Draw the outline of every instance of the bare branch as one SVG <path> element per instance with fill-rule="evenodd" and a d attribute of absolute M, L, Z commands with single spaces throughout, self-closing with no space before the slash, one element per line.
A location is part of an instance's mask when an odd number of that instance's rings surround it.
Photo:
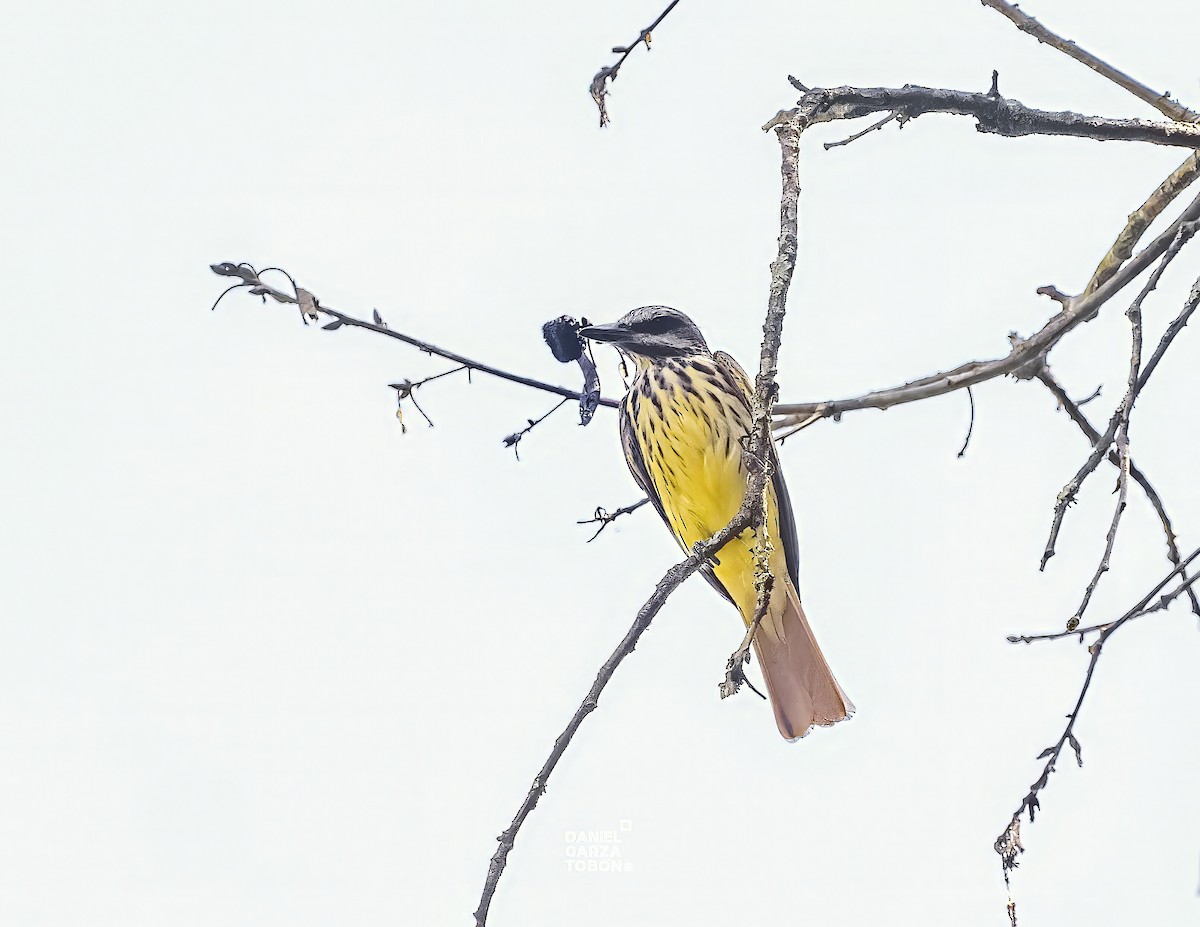
<path fill-rule="evenodd" d="M 634 48 L 644 44 L 648 52 L 651 50 L 652 33 L 675 7 L 680 0 L 672 0 L 651 25 L 641 30 L 636 41 L 628 46 L 615 46 L 611 53 L 621 55 L 614 65 L 602 67 L 593 78 L 588 91 L 598 107 L 601 129 L 611 121 L 606 108 L 607 84 L 616 80 L 619 70 Z"/>
<path fill-rule="evenodd" d="M 1166 594 L 1152 607 L 1146 607 L 1184 568 L 1200 555 L 1199 547 L 1181 566 L 1174 569 L 1134 606 L 1118 619 L 1103 627 L 1098 638 L 1089 649 L 1090 659 L 1082 687 L 1073 709 L 1067 716 L 1068 722 L 1057 742 L 1043 751 L 1038 757 L 1046 759 L 1042 772 L 1020 803 L 1007 827 L 996 840 L 994 846 L 1000 856 L 1004 873 L 1016 867 L 1018 854 L 1025 851 L 1019 841 L 1020 816 L 1027 811 L 1031 824 L 1040 808 L 1039 794 L 1055 770 L 1057 761 L 1065 745 L 1070 744 L 1080 765 L 1082 765 L 1080 746 L 1074 732 L 1079 713 L 1090 687 L 1103 646 L 1112 635 L 1126 623 L 1144 615 L 1167 608 L 1172 601 L 1188 589 L 1200 578 L 1199 573 Z M 1015 638 L 1027 641 L 1050 637 Z M 1067 636 L 1072 632 L 1066 632 L 1055 636 Z M 1082 635 L 1085 631 L 1074 632 Z"/>
<path fill-rule="evenodd" d="M 1081 602 L 1075 614 L 1067 623 L 1067 629 L 1073 631 L 1079 624 L 1103 575 L 1108 571 L 1118 529 L 1127 504 L 1128 488 L 1131 465 L 1128 434 L 1132 407 L 1140 368 L 1143 334 L 1143 328 L 1140 304 L 1143 292 L 1126 313 L 1132 322 L 1132 344 L 1127 393 L 1120 406 L 1119 419 L 1115 437 L 1115 445 L 1119 471 L 1118 498 L 1106 538 L 1105 546 L 1098 566 L 1087 586 Z"/>
<path fill-rule="evenodd" d="M 390 328 L 380 318 L 378 322 L 369 322 L 338 311 L 322 304 L 306 290 L 298 287 L 296 295 L 289 294 L 261 281 L 259 274 L 251 265 L 227 263 L 209 265 L 214 273 L 223 276 L 240 277 L 253 295 L 268 296 L 281 303 L 300 306 L 307 313 L 328 315 L 339 324 L 335 327 L 347 326 L 365 329 L 409 344 L 428 354 L 439 356 L 478 372 L 545 392 L 577 400 L 584 398 L 579 392 L 510 372 L 465 356 Z M 616 400 L 601 398 L 598 404 L 611 408 L 617 408 Z"/>
<path fill-rule="evenodd" d="M 1139 392 L 1143 389 L 1172 343 L 1185 326 L 1200 302 L 1200 278 L 1193 285 L 1182 309 L 1175 319 L 1169 324 L 1140 376 L 1137 388 Z M 1192 223 L 1192 235 L 1200 226 L 1200 222 Z"/>
<path fill-rule="evenodd" d="M 900 88 L 861 88 L 857 87 L 815 88 L 804 94 L 795 109 L 781 113 L 768 127 L 781 119 L 793 120 L 803 128 L 822 122 L 858 118 L 876 113 L 899 112 L 908 118 L 932 112 L 974 117 L 977 131 L 1011 137 L 1034 135 L 1070 136 L 1105 141 L 1139 141 L 1153 144 L 1191 148 L 1200 147 L 1200 126 L 1184 122 L 1169 122 L 1138 119 L 1113 119 L 1065 111 L 1053 112 L 1034 109 L 996 94 L 907 85 Z"/>
<path fill-rule="evenodd" d="M 1198 554 L 1194 552 L 1173 571 L 1183 580 L 1180 587 L 1168 594 L 1163 595 L 1155 602 L 1128 616 L 1126 624 L 1164 610 L 1181 594 L 1192 595 L 1195 591 L 1195 584 L 1200 578 L 1200 573 L 1188 577 L 1187 568 Z M 1014 644 L 1020 643 L 1029 644 L 1042 641 L 1053 641 L 1077 636 L 1080 644 L 1086 642 L 1086 635 L 1105 632 L 1116 622 L 1110 621 L 1051 633 L 1024 635 L 1008 635 L 1005 640 Z"/>
<path fill-rule="evenodd" d="M 1094 574 L 1087 586 L 1081 602 L 1074 616 L 1067 622 L 1067 629 L 1072 632 L 1079 624 L 1104 573 L 1109 571 L 1111 558 L 1119 525 L 1127 504 L 1127 494 L 1129 474 L 1129 460 L 1128 439 L 1126 433 L 1128 422 L 1124 420 L 1117 430 L 1115 443 L 1120 464 L 1120 474 L 1118 482 L 1118 499 L 1106 538 L 1106 542 L 1100 561 Z"/>
<path fill-rule="evenodd" d="M 588 541 L 589 544 L 596 539 L 605 528 L 621 516 L 632 513 L 645 505 L 650 501 L 648 497 L 645 497 L 635 503 L 622 507 L 610 513 L 602 507 L 597 507 L 591 519 L 576 521 L 579 525 L 594 524 L 600 525 Z"/>
<path fill-rule="evenodd" d="M 1196 121 L 1200 115 L 1172 99 L 1168 92 L 1157 92 L 1072 42 L 1061 37 L 1024 12 L 1017 6 L 1001 0 L 981 0 L 982 4 L 999 12 L 1008 18 L 1022 31 L 1078 61 L 1150 105 L 1172 120 L 1183 122 Z"/>
<path fill-rule="evenodd" d="M 549 756 L 535 777 L 511 824 L 498 838 L 499 845 L 491 858 L 480 903 L 474 914 L 477 927 L 485 926 L 492 899 L 519 830 L 545 790 L 548 779 L 559 762 L 583 721 L 597 707 L 599 698 L 621 662 L 633 651 L 640 637 L 674 590 L 702 566 L 710 556 L 745 527 L 740 512 L 732 523 L 708 541 L 697 545 L 690 556 L 670 569 L 659 582 L 651 596 L 639 611 L 633 623 L 617 647 L 600 668 L 595 681 L 563 731 L 556 740 Z"/>
<path fill-rule="evenodd" d="M 1082 483 L 1098 465 L 1101 458 L 1106 454 L 1123 422 L 1127 423 L 1129 413 L 1141 389 L 1153 371 L 1149 363 L 1145 372 L 1139 379 L 1138 371 L 1131 371 L 1129 387 L 1122 401 L 1114 412 L 1106 432 L 1102 435 L 1084 464 L 1058 495 L 1050 533 L 1039 568 L 1043 571 L 1050 558 L 1054 556 L 1056 540 L 1068 506 L 1074 501 Z M 1127 313 L 1131 318 L 1140 317 L 1141 305 L 1146 296 L 1153 291 L 1166 268 L 1199 227 L 1197 222 L 1184 222 L 1179 228 L 1172 243 L 1164 253 L 1161 260 L 1134 301 Z M 1164 338 L 1152 359 L 1155 364 L 1169 346 L 1171 339 Z M 1140 322 L 1135 326 L 1138 350 L 1137 359 L 1140 365 Z"/>
<path fill-rule="evenodd" d="M 1163 527 L 1168 550 L 1168 560 L 1177 568 L 1181 563 L 1176 534 L 1161 498 L 1146 476 L 1131 460 L 1130 465 L 1130 475 L 1141 488 L 1157 514 Z M 1100 441 L 1101 435 L 1092 425 L 1080 408 L 1087 400 L 1079 402 L 1073 401 L 1046 367 L 1037 377 L 1047 388 L 1070 417 L 1093 445 Z M 1187 593 L 1193 612 L 1200 618 L 1200 603 L 1194 589 L 1189 588 Z M 1106 458 L 1115 466 L 1121 467 L 1121 463 L 1116 453 L 1110 451 Z M 1070 636 L 1069 632 L 1063 635 L 1043 636 L 1020 640 L 1041 639 L 1060 636 Z M 1099 394 L 1098 389 L 1089 399 Z"/>

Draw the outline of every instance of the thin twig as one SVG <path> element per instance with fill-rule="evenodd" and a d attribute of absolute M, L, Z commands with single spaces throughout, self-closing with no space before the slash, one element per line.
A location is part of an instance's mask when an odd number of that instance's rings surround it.
<path fill-rule="evenodd" d="M 792 420 L 786 420 L 778 422 L 774 422 L 772 427 L 777 431 L 776 439 L 781 446 L 788 438 L 822 420 L 826 417 L 818 411 L 812 414 L 792 424 Z M 840 413 L 830 416 L 836 421 L 840 420 Z"/>
<path fill-rule="evenodd" d="M 519 451 L 519 444 L 524 437 L 569 401 L 567 396 L 539 418 L 527 420 L 527 425 L 519 431 L 509 434 L 502 439 L 504 446 L 513 448 L 516 459 L 520 462 Z"/>
<path fill-rule="evenodd" d="M 466 371 L 469 375 L 471 368 L 463 364 L 448 370 L 428 376 L 417 382 L 412 382 L 406 379 L 403 383 L 404 387 L 410 392 L 428 383 L 459 372 Z M 395 384 L 389 384 L 390 388 L 400 388 L 400 386 Z"/>
<path fill-rule="evenodd" d="M 1168 326 L 1147 363 L 1139 379 L 1137 389 L 1142 390 L 1152 375 L 1173 341 L 1187 324 L 1190 318 L 1200 303 L 1200 278 L 1191 289 L 1183 307 L 1176 317 Z M 1194 233 L 1200 226 L 1200 222 L 1192 224 L 1190 235 Z"/>
<path fill-rule="evenodd" d="M 607 85 L 617 78 L 619 70 L 634 48 L 643 45 L 650 51 L 652 33 L 675 7 L 680 0 L 672 0 L 651 25 L 641 30 L 636 41 L 628 46 L 615 46 L 611 52 L 621 56 L 615 64 L 601 68 L 593 78 L 589 88 L 590 93 L 598 108 L 601 129 L 610 122 L 606 105 L 606 98 L 608 94 Z"/>
<path fill-rule="evenodd" d="M 858 132 L 844 139 L 837 141 L 824 144 L 825 150 L 848 145 L 855 141 L 872 132 L 879 130 L 897 118 L 901 115 L 899 111 L 893 111 L 877 122 Z"/>
<path fill-rule="evenodd" d="M 587 543 L 594 541 L 602 532 L 606 528 L 619 517 L 636 511 L 649 502 L 649 498 L 645 497 L 634 503 L 620 508 L 610 513 L 602 507 L 597 507 L 592 518 L 576 522 L 581 525 L 600 523 L 594 534 L 589 538 Z"/>
<path fill-rule="evenodd" d="M 378 324 L 354 317 L 331 308 L 319 302 L 307 290 L 299 289 L 296 295 L 289 294 L 261 281 L 258 272 L 248 264 L 226 263 L 209 265 L 215 274 L 228 277 L 240 277 L 243 281 L 253 295 L 268 296 L 281 303 L 301 306 L 306 312 L 326 314 L 339 324 L 335 327 L 347 326 L 365 329 L 409 344 L 428 354 L 439 356 L 478 372 L 544 392 L 577 400 L 583 398 L 579 392 L 510 372 L 486 363 L 474 360 L 460 354 L 390 328 L 380 320 Z M 615 400 L 602 398 L 598 404 L 611 408 L 618 408 Z"/>
<path fill-rule="evenodd" d="M 601 668 L 594 683 L 557 741 L 520 805 L 510 826 L 498 837 L 499 846 L 490 861 L 479 906 L 474 913 L 477 927 L 485 926 L 489 908 L 519 830 L 544 791 L 548 779 L 586 716 L 595 710 L 599 698 L 619 665 L 633 650 L 640 637 L 672 592 L 730 540 L 745 530 L 761 524 L 764 513 L 763 501 L 769 473 L 768 467 L 750 465 L 746 491 L 738 512 L 727 526 L 707 541 L 695 544 L 691 555 L 668 571 L 642 608 L 620 644 Z M 771 439 L 770 412 L 776 388 L 775 379 L 787 296 L 796 263 L 798 234 L 797 222 L 799 190 L 798 149 L 801 127 L 781 125 L 776 132 L 781 149 L 782 186 L 780 232 L 777 258 L 771 265 L 771 283 L 752 408 L 754 425 L 746 454 L 748 462 L 766 460 Z"/>
<path fill-rule="evenodd" d="M 1127 416 L 1141 390 L 1154 369 L 1148 364 L 1140 378 L 1135 374 L 1123 399 L 1110 420 L 1108 428 L 1096 444 L 1084 464 L 1058 495 L 1055 506 L 1051 529 L 1039 568 L 1043 571 L 1049 559 L 1054 556 L 1056 542 L 1067 508 L 1075 499 L 1083 481 L 1095 469 L 1112 444 L 1122 421 L 1127 421 Z M 1153 291 L 1166 268 L 1196 231 L 1197 222 L 1185 222 L 1179 228 L 1172 242 L 1131 306 L 1128 314 L 1136 313 L 1140 315 L 1141 305 L 1146 296 Z M 1165 336 L 1152 360 L 1156 364 L 1172 341 Z"/>
<path fill-rule="evenodd" d="M 973 390 L 967 386 L 967 393 L 970 405 L 970 417 L 968 430 L 961 448 L 956 456 L 960 459 L 965 456 L 973 432 L 973 428 L 975 420 L 975 403 L 973 395 Z"/>
<path fill-rule="evenodd" d="M 1180 593 L 1191 595 L 1195 593 L 1194 585 L 1200 578 L 1200 573 L 1188 577 L 1187 568 L 1198 554 L 1194 552 L 1173 571 L 1173 575 L 1179 576 L 1182 581 L 1181 586 L 1170 594 L 1163 596 L 1152 605 L 1148 605 L 1127 617 L 1126 624 L 1166 609 Z M 1006 640 L 1010 643 L 1030 644 L 1035 642 L 1059 640 L 1076 636 L 1080 644 L 1085 643 L 1086 635 L 1104 632 L 1115 623 L 1110 621 L 1072 629 L 1049 633 L 1025 635 L 1007 635 Z"/>
<path fill-rule="evenodd" d="M 1068 631 L 1077 628 L 1084 615 L 1101 578 L 1110 568 L 1110 562 L 1119 526 L 1127 504 L 1129 478 L 1131 465 L 1128 434 L 1133 392 L 1136 387 L 1138 373 L 1141 361 L 1142 333 L 1142 318 L 1139 304 L 1135 302 L 1128 312 L 1133 328 L 1128 392 L 1120 407 L 1119 420 L 1114 442 L 1119 471 L 1117 494 L 1118 498 L 1106 537 L 1104 549 L 1097 568 L 1087 586 L 1080 604 L 1075 613 L 1067 623 Z"/>
<path fill-rule="evenodd" d="M 1194 576 L 1161 598 L 1152 608 L 1147 608 L 1150 602 L 1189 564 L 1200 554 L 1198 547 L 1181 566 L 1174 569 L 1134 606 L 1118 619 L 1104 627 L 1099 636 L 1089 649 L 1090 659 L 1082 687 L 1073 709 L 1067 716 L 1068 722 L 1057 742 L 1038 756 L 1047 760 L 1039 778 L 1034 782 L 1014 813 L 1008 825 L 995 842 L 995 850 L 1001 857 L 1002 867 L 1005 873 L 1017 866 L 1017 855 L 1025 850 L 1019 843 L 1019 818 L 1027 811 L 1031 824 L 1040 805 L 1038 794 L 1046 785 L 1064 746 L 1069 742 L 1081 767 L 1081 748 L 1074 732 L 1079 713 L 1090 687 L 1096 666 L 1105 643 L 1123 625 L 1140 616 L 1165 609 L 1170 603 L 1199 579 L 1200 574 Z"/>
<path fill-rule="evenodd" d="M 389 388 L 396 390 L 398 403 L 397 416 L 403 430 L 407 430 L 403 420 L 403 399 L 409 399 L 431 428 L 435 426 L 429 416 L 420 405 L 415 395 L 417 389 L 432 381 L 466 370 L 470 376 L 470 368 L 464 365 L 456 367 L 414 382 L 407 378 L 399 383 L 389 384 Z"/>
<path fill-rule="evenodd" d="M 1158 92 L 1116 68 L 1069 40 L 1064 39 L 1044 26 L 1017 6 L 1001 0 L 981 0 L 982 4 L 999 12 L 1008 18 L 1022 31 L 1060 51 L 1121 87 L 1173 120 L 1184 122 L 1196 120 L 1200 115 L 1172 99 L 1169 92 Z"/>
<path fill-rule="evenodd" d="M 1161 497 L 1142 471 L 1130 459 L 1130 475 L 1141 488 L 1158 516 L 1166 538 L 1168 558 L 1172 565 L 1178 567 L 1181 563 L 1176 534 Z M 1071 399 L 1064 388 L 1057 381 L 1047 367 L 1038 374 L 1037 379 L 1044 384 L 1072 420 L 1094 446 L 1102 438 L 1081 410 L 1082 401 L 1078 402 Z M 1193 612 L 1200 618 L 1200 602 L 1194 589 L 1188 588 L 1188 595 Z M 1116 453 L 1110 450 L 1106 458 L 1115 466 L 1120 467 L 1121 463 Z M 1061 635 L 1037 636 L 1031 639 L 1053 639 L 1060 636 L 1070 636 L 1071 631 Z M 1099 394 L 1099 388 L 1090 398 Z"/>

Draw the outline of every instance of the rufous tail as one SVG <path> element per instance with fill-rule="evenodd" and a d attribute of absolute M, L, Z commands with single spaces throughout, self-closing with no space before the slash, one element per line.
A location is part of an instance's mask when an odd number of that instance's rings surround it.
<path fill-rule="evenodd" d="M 816 641 L 792 583 L 785 581 L 786 605 L 779 616 L 768 613 L 755 635 L 755 651 L 765 680 L 779 730 L 785 739 L 794 741 L 802 737 L 815 725 L 828 726 L 845 719 L 855 712 L 854 706 L 836 681 Z"/>

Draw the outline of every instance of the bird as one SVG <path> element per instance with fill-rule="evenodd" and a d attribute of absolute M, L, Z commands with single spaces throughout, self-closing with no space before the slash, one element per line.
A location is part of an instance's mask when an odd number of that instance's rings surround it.
<path fill-rule="evenodd" d="M 579 335 L 592 341 L 611 344 L 633 361 L 636 370 L 619 405 L 621 442 L 629 470 L 685 552 L 722 530 L 739 511 L 749 478 L 746 447 L 753 427 L 751 382 L 731 355 L 710 349 L 696 324 L 683 312 L 664 306 L 645 306 L 631 310 L 614 323 L 582 326 Z M 854 714 L 854 706 L 834 677 L 812 631 L 798 596 L 798 542 L 792 505 L 773 444 L 764 525 L 770 546 L 769 569 L 775 580 L 768 607 L 754 636 L 754 646 L 780 734 L 793 743 L 814 727 L 831 725 Z M 724 545 L 701 569 L 709 583 L 738 609 L 747 627 L 752 625 L 757 603 L 754 529 L 747 529 Z"/>

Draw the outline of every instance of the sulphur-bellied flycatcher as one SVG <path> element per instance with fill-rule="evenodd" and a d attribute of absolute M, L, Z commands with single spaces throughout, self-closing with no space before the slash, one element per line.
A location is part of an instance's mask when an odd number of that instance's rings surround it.
<path fill-rule="evenodd" d="M 748 479 L 745 444 L 752 429 L 752 388 L 746 374 L 729 354 L 710 351 L 697 326 L 685 314 L 660 305 L 634 309 L 614 324 L 585 327 L 579 334 L 592 340 L 611 343 L 635 362 L 636 372 L 620 407 L 621 440 L 629 469 L 685 551 L 723 529 L 740 509 Z M 797 593 L 798 554 L 796 530 L 789 496 L 772 446 L 772 479 L 767 489 L 766 530 L 772 549 L 768 566 L 775 580 L 769 605 L 753 640 L 780 732 L 791 741 L 804 735 L 814 725 L 830 725 L 853 714 L 854 707 L 836 681 L 814 637 Z M 737 607 L 747 625 L 752 623 L 757 601 L 754 558 L 755 532 L 749 529 L 727 543 L 702 570 L 710 584 Z"/>

